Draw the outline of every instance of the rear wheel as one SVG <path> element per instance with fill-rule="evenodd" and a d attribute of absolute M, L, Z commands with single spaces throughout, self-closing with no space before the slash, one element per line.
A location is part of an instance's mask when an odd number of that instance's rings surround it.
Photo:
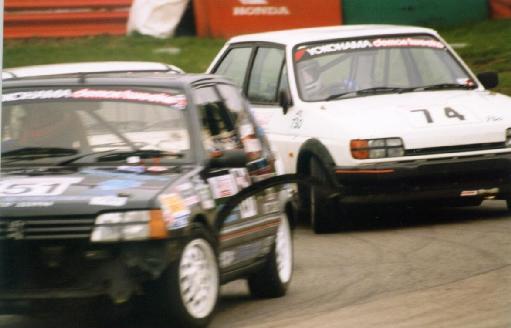
<path fill-rule="evenodd" d="M 291 231 L 287 215 L 283 213 L 281 216 L 281 222 L 278 229 L 274 246 L 268 257 L 266 264 L 260 271 L 248 278 L 248 284 L 251 294 L 256 297 L 269 298 L 281 297 L 286 294 L 292 276 L 293 268 L 293 252 Z"/>
<path fill-rule="evenodd" d="M 203 229 L 195 229 L 194 237 L 187 242 L 178 260 L 173 263 L 160 279 L 156 292 L 159 305 L 160 315 L 170 323 L 185 327 L 205 327 L 210 321 L 217 303 L 219 288 L 219 271 L 216 257 L 211 240 Z"/>

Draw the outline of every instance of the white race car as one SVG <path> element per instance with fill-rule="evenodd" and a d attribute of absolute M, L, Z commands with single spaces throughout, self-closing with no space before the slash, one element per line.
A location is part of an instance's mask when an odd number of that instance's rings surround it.
<path fill-rule="evenodd" d="M 427 28 L 380 25 L 354 25 L 281 31 L 239 36 L 228 41 L 212 63 L 208 71 L 226 76 L 242 87 L 250 102 L 254 116 L 265 130 L 274 148 L 282 156 L 287 172 L 318 178 L 338 190 L 337 197 L 330 197 L 317 188 L 299 188 L 301 202 L 305 214 L 310 216 L 315 232 L 325 232 L 331 228 L 333 212 L 338 221 L 349 222 L 348 207 L 360 204 L 388 204 L 393 202 L 477 205 L 487 198 L 504 199 L 511 205 L 511 98 L 487 90 L 498 85 L 498 74 L 490 72 L 474 75 L 453 50 L 435 31 Z M 326 204 L 341 205 L 342 212 Z"/>
<path fill-rule="evenodd" d="M 66 75 L 77 73 L 106 73 L 151 72 L 160 72 L 180 74 L 185 72 L 178 67 L 173 65 L 158 62 L 136 61 L 98 61 L 94 62 L 82 62 L 66 63 L 39 65 L 27 66 L 11 68 L 6 68 L 2 70 L 2 80 L 18 78 L 41 76 Z"/>

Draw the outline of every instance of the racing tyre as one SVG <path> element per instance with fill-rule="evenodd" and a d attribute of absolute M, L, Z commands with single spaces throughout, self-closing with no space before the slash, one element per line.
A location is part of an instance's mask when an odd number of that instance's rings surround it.
<path fill-rule="evenodd" d="M 178 327 L 206 327 L 211 319 L 217 303 L 219 291 L 219 272 L 217 258 L 210 238 L 203 228 L 195 228 L 194 237 L 187 242 L 178 258 L 161 277 L 156 291 L 160 315 L 164 320 Z"/>
<path fill-rule="evenodd" d="M 330 232 L 335 229 L 335 225 L 333 221 L 332 216 L 329 212 L 332 208 L 331 201 L 326 197 L 326 193 L 321 190 L 321 186 L 311 186 L 309 193 L 309 209 L 311 225 L 315 233 L 318 234 Z M 332 177 L 329 177 L 325 168 L 321 161 L 316 157 L 312 157 L 310 161 L 310 174 L 314 179 L 322 182 L 326 186 L 331 186 L 332 182 L 331 181 Z"/>
<path fill-rule="evenodd" d="M 293 249 L 292 238 L 289 221 L 286 214 L 284 212 L 281 216 L 281 222 L 278 229 L 273 249 L 268 256 L 267 261 L 262 269 L 248 278 L 248 284 L 251 295 L 255 297 L 264 298 L 273 298 L 280 297 L 286 294 L 288 287 L 290 283 L 293 271 Z"/>

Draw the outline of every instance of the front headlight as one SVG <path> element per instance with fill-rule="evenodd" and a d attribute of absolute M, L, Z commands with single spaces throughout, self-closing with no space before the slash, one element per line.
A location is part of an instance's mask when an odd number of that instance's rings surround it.
<path fill-rule="evenodd" d="M 404 149 L 403 142 L 401 138 L 384 138 L 380 139 L 355 139 L 350 141 L 350 147 L 351 153 L 353 158 L 358 159 L 372 159 L 392 157 L 399 157 L 404 156 Z"/>
<path fill-rule="evenodd" d="M 509 129 L 506 129 L 506 137 L 505 146 L 507 147 L 511 147 L 511 128 L 507 128 Z"/>
<path fill-rule="evenodd" d="M 160 210 L 151 210 L 147 211 L 134 211 L 107 213 L 99 215 L 96 219 L 94 229 L 91 235 L 91 242 L 97 242 L 133 241 L 135 240 L 158 239 L 166 238 L 168 235 L 167 229 Z"/>

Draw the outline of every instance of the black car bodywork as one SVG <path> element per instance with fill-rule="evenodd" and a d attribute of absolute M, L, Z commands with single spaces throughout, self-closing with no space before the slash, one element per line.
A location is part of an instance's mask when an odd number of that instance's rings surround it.
<path fill-rule="evenodd" d="M 261 130 L 255 125 L 244 101 L 236 87 L 222 78 L 204 75 L 173 75 L 158 74 L 151 76 L 117 77 L 80 74 L 68 77 L 4 81 L 2 137 L 2 162 L 0 188 L 0 305 L 8 308 L 12 301 L 81 298 L 109 295 L 115 304 L 126 302 L 134 295 L 144 293 L 145 284 L 159 279 L 179 257 L 185 245 L 198 226 L 208 236 L 217 257 L 221 283 L 253 276 L 265 267 L 274 247 L 277 230 L 283 217 L 293 219 L 288 189 L 277 187 L 266 189 L 246 200 L 227 214 L 220 216 L 222 205 L 236 193 L 251 184 L 276 175 L 275 159 Z M 99 101 L 150 103 L 155 99 L 148 96 L 143 99 L 115 92 L 143 92 L 154 96 L 168 89 L 178 90 L 178 109 L 183 113 L 189 138 L 186 154 L 175 155 L 142 147 L 135 149 L 126 148 L 122 141 L 99 142 L 99 150 L 91 153 L 39 147 L 13 147 L 14 108 L 21 104 L 46 101 L 73 106 L 74 100 L 59 96 L 56 90 L 68 90 L 66 94 L 75 94 L 88 90 L 87 102 Z M 140 222 L 129 227 L 131 221 L 108 221 L 110 213 L 116 219 L 119 212 L 125 216 L 142 213 L 155 227 L 146 227 Z M 96 131 L 119 128 L 118 122 L 110 121 Z M 160 130 L 172 122 L 160 121 L 156 124 Z M 148 234 L 137 238 L 137 228 L 141 231 Z M 212 105 L 218 114 L 209 115 Z M 101 240 L 103 231 L 110 237 Z M 134 232 L 135 238 L 124 237 Z M 161 222 L 166 225 L 162 235 Z M 228 130 L 228 135 L 222 134 L 222 129 Z M 153 222 L 153 214 L 160 218 Z M 107 218 L 99 223 L 98 217 Z M 138 138 L 151 139 L 150 135 Z"/>

